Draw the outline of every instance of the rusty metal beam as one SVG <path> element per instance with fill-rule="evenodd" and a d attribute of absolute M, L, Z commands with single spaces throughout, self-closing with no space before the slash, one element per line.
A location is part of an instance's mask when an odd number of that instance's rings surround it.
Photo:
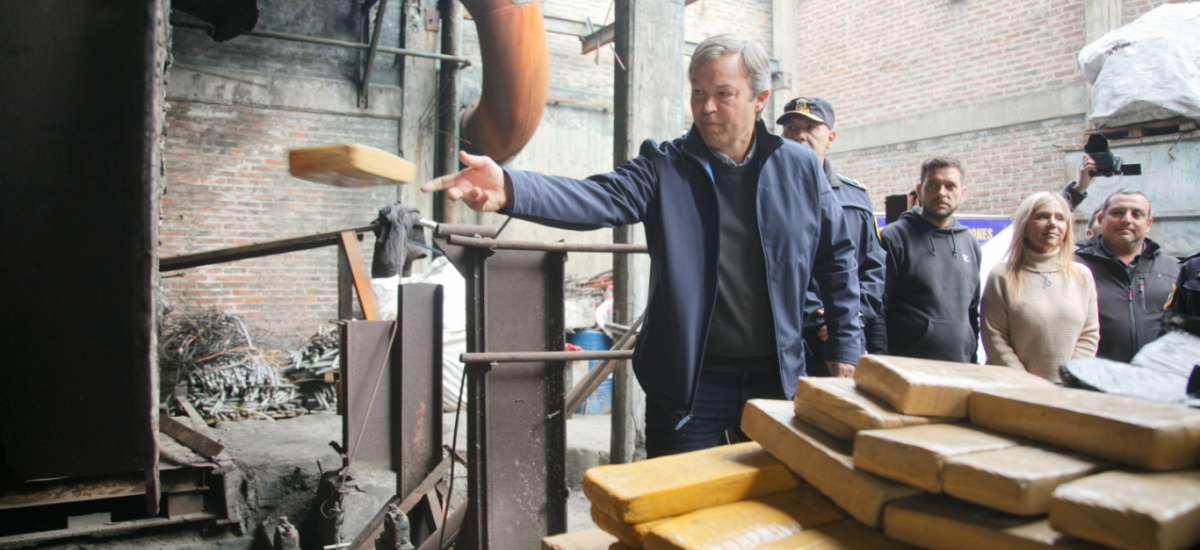
<path fill-rule="evenodd" d="M 369 86 L 372 75 L 375 57 L 378 50 L 380 37 L 387 5 L 387 0 L 378 0 L 378 7 L 376 11 L 374 28 L 370 38 L 370 44 L 364 64 L 364 69 L 358 102 L 359 108 L 369 108 Z M 370 5 L 374 4 L 376 0 L 368 0 L 370 4 L 364 4 L 364 14 L 369 13 Z"/>
<path fill-rule="evenodd" d="M 465 353 L 460 356 L 462 363 L 514 363 L 556 361 L 567 362 L 579 360 L 615 360 L 632 359 L 633 351 L 607 350 L 594 351 L 590 350 L 583 351 L 541 352 L 499 352 Z"/>
<path fill-rule="evenodd" d="M 359 234 L 374 230 L 375 224 L 342 230 L 285 239 L 197 253 L 187 254 L 159 259 L 159 272 L 167 272 L 215 264 L 325 247 L 338 244 L 341 233 L 349 231 Z"/>
<path fill-rule="evenodd" d="M 258 30 L 243 34 L 247 36 L 277 39 L 296 42 L 363 50 L 368 50 L 371 45 L 359 43 L 273 31 Z M 470 59 L 463 57 L 448 56 L 436 53 L 407 49 L 380 46 L 376 49 L 380 53 L 440 60 L 455 61 L 464 67 L 471 65 Z M 176 27 L 203 30 L 207 29 L 207 25 L 178 21 L 171 21 L 171 26 Z"/>
<path fill-rule="evenodd" d="M 555 252 L 585 252 L 608 253 L 648 253 L 646 245 L 618 244 L 595 244 L 549 243 L 526 241 L 513 241 L 464 237 L 452 235 L 447 238 L 449 244 L 466 248 L 478 248 L 496 250 L 515 250 Z"/>

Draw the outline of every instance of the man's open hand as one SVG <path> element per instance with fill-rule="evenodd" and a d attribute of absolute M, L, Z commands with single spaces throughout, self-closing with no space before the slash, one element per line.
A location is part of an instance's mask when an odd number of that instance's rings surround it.
<path fill-rule="evenodd" d="M 467 167 L 461 171 L 434 179 L 421 185 L 421 191 L 426 193 L 444 190 L 451 200 L 462 200 L 471 209 L 482 212 L 492 212 L 497 211 L 509 205 L 511 189 L 507 183 L 505 174 L 498 164 L 489 157 L 472 155 L 465 152 L 459 152 L 459 159 Z"/>
<path fill-rule="evenodd" d="M 834 377 L 850 378 L 854 376 L 855 366 L 849 363 L 834 361 L 826 361 L 830 374 Z"/>

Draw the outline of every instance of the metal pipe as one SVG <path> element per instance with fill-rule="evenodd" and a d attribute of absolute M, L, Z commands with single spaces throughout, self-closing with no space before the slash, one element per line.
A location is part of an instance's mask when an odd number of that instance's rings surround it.
<path fill-rule="evenodd" d="M 252 31 L 244 35 L 262 38 L 270 38 L 305 43 L 363 50 L 368 50 L 371 45 L 332 39 L 306 36 L 302 35 L 272 31 Z M 464 57 L 448 56 L 440 54 L 407 49 L 387 47 L 377 47 L 377 52 L 389 54 L 459 62 L 460 66 L 467 66 L 471 65 L 470 59 Z M 172 21 L 171 25 L 175 27 L 206 30 L 208 25 L 186 22 Z"/>
<path fill-rule="evenodd" d="M 588 351 L 579 351 L 525 352 L 489 352 L 465 353 L 460 355 L 460 361 L 464 363 L 502 363 L 525 362 L 566 362 L 578 360 L 616 360 L 631 359 L 633 355 L 633 350 L 618 350 Z"/>
<path fill-rule="evenodd" d="M 458 171 L 457 148 L 459 137 L 458 127 L 459 119 L 458 94 L 457 90 L 458 68 L 455 63 L 443 62 L 439 68 L 439 80 L 437 122 L 438 133 L 435 154 L 435 176 L 450 174 Z M 459 30 L 459 23 L 461 19 L 461 6 L 458 0 L 441 0 L 440 11 L 442 15 L 441 52 L 445 55 L 456 56 L 458 52 Z M 450 200 L 443 190 L 435 194 L 434 205 L 435 217 L 439 222 L 452 224 L 456 221 L 454 201 Z"/>
<path fill-rule="evenodd" d="M 561 252 L 629 253 L 648 253 L 647 245 L 627 244 L 548 243 L 525 241 L 513 241 L 464 237 L 451 235 L 447 238 L 448 244 L 470 248 L 484 248 L 496 250 L 519 250 Z"/>
<path fill-rule="evenodd" d="M 370 40 L 360 92 L 358 101 L 359 107 L 364 109 L 369 107 L 369 86 L 373 70 L 373 66 L 376 54 L 378 50 L 380 37 L 386 12 L 387 0 L 379 0 L 374 27 Z"/>
<path fill-rule="evenodd" d="M 483 78 L 481 94 L 476 106 L 469 107 L 462 124 L 462 149 L 489 156 L 499 163 L 504 163 L 517 154 L 531 139 L 541 119 L 548 91 L 548 54 L 544 21 L 540 3 L 535 0 L 462 0 L 463 5 L 473 18 L 477 29 L 483 68 Z"/>

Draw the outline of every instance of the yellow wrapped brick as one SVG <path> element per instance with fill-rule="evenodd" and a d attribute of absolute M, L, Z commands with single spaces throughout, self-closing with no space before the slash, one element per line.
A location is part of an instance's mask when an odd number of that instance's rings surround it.
<path fill-rule="evenodd" d="M 1138 398 L 1050 386 L 1049 388 L 997 389 L 982 391 L 971 397 L 970 416 L 973 424 L 1059 446 L 1123 464 L 1151 470 L 1165 471 L 1200 467 L 1200 411 L 1181 406 L 1149 401 Z"/>
<path fill-rule="evenodd" d="M 1049 508 L 1050 522 L 1055 528 L 1080 538 L 1127 550 L 1161 550 L 1191 548 L 1200 543 L 1200 470 L 1164 473 L 1150 473 L 1114 471 L 1083 478 L 1062 485 L 1054 492 Z"/>
<path fill-rule="evenodd" d="M 1099 550 L 1104 547 L 1068 536 L 1053 529 L 1045 518 L 1031 518 L 1009 515 L 940 495 L 924 495 L 889 503 L 884 515 L 884 534 L 889 538 L 932 550 L 1023 550 L 1054 549 Z"/>
<path fill-rule="evenodd" d="M 796 415 L 807 422 L 840 439 L 852 440 L 859 430 L 886 429 L 955 421 L 957 419 L 908 415 L 897 412 L 885 403 L 858 389 L 853 379 L 832 377 L 805 377 L 799 379 L 794 399 Z"/>
<path fill-rule="evenodd" d="M 859 389 L 883 401 L 901 413 L 913 415 L 966 418 L 968 410 L 968 397 L 974 391 L 987 388 L 1036 387 L 1054 387 L 1053 383 L 1034 375 L 1013 369 L 991 366 L 878 355 L 868 355 L 861 358 L 854 373 L 854 381 Z"/>
<path fill-rule="evenodd" d="M 1017 446 L 1022 443 L 1018 440 L 967 426 L 948 424 L 939 424 L 883 430 L 860 431 L 855 440 L 853 454 L 855 467 L 923 490 L 936 493 L 942 491 L 942 472 L 947 460 L 951 457 Z"/>
<path fill-rule="evenodd" d="M 867 526 L 876 528 L 882 525 L 882 515 L 885 504 L 890 501 L 919 494 L 919 490 L 855 469 L 849 443 L 835 438 L 808 424 L 794 415 L 791 401 L 754 399 L 748 402 L 743 413 L 742 429 L 790 468 L 823 493 L 848 514 Z"/>
<path fill-rule="evenodd" d="M 662 457 L 629 464 L 597 466 L 586 471 L 582 485 L 585 494 L 597 510 L 625 523 L 635 524 L 678 515 L 700 509 L 743 500 L 795 487 L 800 483 L 796 476 L 755 442 L 746 442 L 698 451 Z"/>
<path fill-rule="evenodd" d="M 413 163 L 379 149 L 358 144 L 340 144 L 327 146 L 294 149 L 289 151 L 289 172 L 293 177 L 331 186 L 356 188 L 360 187 L 403 184 L 412 181 L 416 176 L 416 167 Z"/>
<path fill-rule="evenodd" d="M 843 520 L 804 530 L 794 535 L 756 548 L 755 550 L 906 550 L 915 548 L 907 544 L 890 539 L 878 532 L 868 528 L 853 520 Z"/>
<path fill-rule="evenodd" d="M 612 535 L 628 547 L 636 549 L 643 547 L 645 537 L 652 527 L 670 518 L 664 518 L 637 524 L 627 524 L 614 518 L 592 506 L 590 510 L 590 515 L 595 526 Z"/>
<path fill-rule="evenodd" d="M 613 543 L 617 542 L 616 538 L 598 529 L 591 529 L 587 530 L 544 537 L 541 541 L 541 550 L 609 550 Z"/>
<path fill-rule="evenodd" d="M 1107 463 L 1087 456 L 1027 446 L 1019 446 L 999 450 L 969 454 L 950 458 L 943 469 L 943 490 L 948 495 L 1003 512 L 1016 515 L 1041 515 L 1047 512 L 1052 492 L 1061 484 L 1108 469 Z"/>
<path fill-rule="evenodd" d="M 831 502 L 810 486 L 799 487 L 750 500 L 703 509 L 666 520 L 654 526 L 644 540 L 645 550 L 749 550 L 787 537 L 813 527 L 844 519 L 845 515 Z"/>

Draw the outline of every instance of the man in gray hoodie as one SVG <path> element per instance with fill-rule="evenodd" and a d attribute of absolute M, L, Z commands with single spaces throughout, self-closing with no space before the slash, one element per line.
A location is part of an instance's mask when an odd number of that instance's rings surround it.
<path fill-rule="evenodd" d="M 965 197 L 964 172 L 960 160 L 948 157 L 932 157 L 922 162 L 920 182 L 915 189 L 922 206 L 906 212 L 882 230 L 882 244 L 887 254 L 886 280 L 882 311 L 876 324 L 886 329 L 873 331 L 871 349 L 891 355 L 961 362 L 975 362 L 980 325 L 979 320 L 981 255 L 979 244 L 966 227 L 958 223 L 953 215 Z"/>

